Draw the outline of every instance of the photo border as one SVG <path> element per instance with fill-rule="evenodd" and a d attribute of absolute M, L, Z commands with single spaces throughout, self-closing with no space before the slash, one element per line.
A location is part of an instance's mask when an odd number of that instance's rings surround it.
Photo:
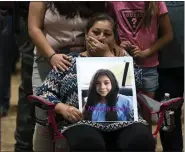
<path fill-rule="evenodd" d="M 84 64 L 84 62 L 105 62 L 109 61 L 114 62 L 114 61 L 119 62 L 117 61 L 121 62 L 119 61 L 125 62 L 129 62 L 129 66 L 133 67 L 132 69 L 131 67 L 132 72 L 131 70 L 132 76 L 132 85 L 133 101 L 134 117 L 134 121 L 138 121 L 138 111 L 137 102 L 136 89 L 135 82 L 134 69 L 133 58 L 128 56 L 126 57 L 89 57 L 81 58 L 83 57 L 76 58 L 77 75 L 78 91 L 79 107 L 79 109 L 82 113 L 82 90 L 81 85 L 78 84 L 82 84 L 81 83 L 80 79 L 78 79 L 81 75 L 81 71 L 82 73 L 80 66 L 82 64 Z M 116 122 L 118 122 L 117 120 Z"/>

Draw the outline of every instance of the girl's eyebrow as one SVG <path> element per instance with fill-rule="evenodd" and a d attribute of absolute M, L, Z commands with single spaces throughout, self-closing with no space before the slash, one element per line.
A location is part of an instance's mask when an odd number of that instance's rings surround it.
<path fill-rule="evenodd" d="M 110 82 L 110 80 L 104 80 L 104 82 Z"/>
<path fill-rule="evenodd" d="M 103 80 L 104 83 L 105 82 L 109 82 L 109 80 Z M 102 81 L 98 81 L 95 83 L 101 83 Z"/>

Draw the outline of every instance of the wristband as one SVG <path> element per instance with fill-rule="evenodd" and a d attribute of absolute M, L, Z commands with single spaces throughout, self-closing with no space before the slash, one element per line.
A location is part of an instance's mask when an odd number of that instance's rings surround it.
<path fill-rule="evenodd" d="M 48 60 L 50 63 L 51 58 L 57 53 L 53 53 L 49 58 Z"/>

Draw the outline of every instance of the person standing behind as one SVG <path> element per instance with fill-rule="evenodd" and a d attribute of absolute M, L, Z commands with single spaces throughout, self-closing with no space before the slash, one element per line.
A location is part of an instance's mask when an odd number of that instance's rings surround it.
<path fill-rule="evenodd" d="M 3 117 L 7 115 L 9 110 L 10 104 L 10 99 L 11 89 L 10 91 L 11 83 L 11 73 L 12 69 L 13 51 L 13 43 L 12 24 L 12 2 L 0 2 L 0 117 Z"/>
<path fill-rule="evenodd" d="M 30 4 L 28 24 L 29 32 L 31 38 L 36 46 L 34 51 L 35 55 L 34 63 L 33 68 L 33 91 L 35 92 L 36 87 L 41 85 L 43 81 L 51 69 L 52 67 L 56 70 L 67 70 L 71 64 L 69 58 L 66 54 L 70 52 L 76 52 L 84 50 L 84 29 L 88 18 L 92 16 L 93 14 L 103 12 L 105 11 L 105 2 L 66 2 L 63 1 L 59 2 L 31 2 Z"/>
<path fill-rule="evenodd" d="M 173 41 L 172 41 L 159 52 L 159 69 L 158 67 L 159 75 L 159 88 L 156 93 L 156 99 L 160 101 L 161 101 L 165 93 L 167 92 L 169 93 L 171 98 L 179 97 L 183 97 L 184 89 L 184 2 L 173 1 L 173 2 L 168 1 L 166 3 L 172 26 L 174 38 Z M 177 109 L 174 114 L 175 118 L 175 123 L 176 127 L 170 132 L 160 131 L 161 142 L 163 147 L 163 151 L 166 152 L 182 152 L 183 148 L 182 128 L 181 115 L 181 108 Z"/>
<path fill-rule="evenodd" d="M 88 20 L 93 14 L 98 13 L 105 12 L 105 2 L 94 2 L 86 1 L 88 2 L 66 1 L 54 2 L 30 2 L 29 12 L 28 23 L 29 34 L 34 44 L 35 44 L 34 55 L 33 73 L 32 80 L 33 94 L 35 94 L 37 87 L 41 86 L 46 77 L 51 69 L 66 71 L 71 64 L 69 56 L 65 55 L 71 52 L 81 52 L 85 50 L 84 46 L 85 34 L 85 30 L 86 24 Z M 42 146 L 34 142 L 39 141 L 38 137 L 48 131 L 46 126 L 45 128 L 36 123 L 35 130 L 33 140 L 33 147 L 34 151 L 38 151 Z"/>
<path fill-rule="evenodd" d="M 172 40 L 173 35 L 169 18 L 168 13 L 166 6 L 164 2 L 155 2 L 149 1 L 135 2 L 137 1 L 132 2 L 108 2 L 108 12 L 117 20 L 119 37 L 122 46 L 132 55 L 143 70 L 143 83 L 141 88 L 145 93 L 151 97 L 154 97 L 154 93 L 158 86 L 158 77 L 157 68 L 158 64 L 157 52 L 163 47 L 168 44 L 170 40 Z M 158 40 L 158 27 L 162 33 L 160 38 Z"/>
<path fill-rule="evenodd" d="M 166 6 L 164 2 L 144 1 L 138 2 L 134 1 L 124 2 L 108 2 L 107 8 L 110 15 L 114 17 L 117 21 L 118 25 L 118 30 L 119 38 L 121 42 L 121 46 L 132 55 L 136 62 L 142 69 L 143 74 L 142 79 L 142 84 L 139 89 L 143 91 L 144 93 L 154 99 L 155 92 L 158 87 L 158 76 L 157 67 L 159 63 L 158 60 L 157 52 L 171 41 L 173 37 L 173 35 L 169 18 L 168 13 Z M 143 111 L 145 119 L 151 124 L 151 117 L 149 111 Z M 161 32 L 161 36 L 158 40 L 158 28 Z"/>
<path fill-rule="evenodd" d="M 33 60 L 33 56 L 34 56 L 33 52 L 34 46 L 29 36 L 28 31 L 28 23 L 27 25 L 28 15 L 29 1 L 23 2 L 19 2 L 15 1 L 13 5 L 13 26 L 14 38 L 16 42 L 16 45 L 18 49 L 21 54 L 21 85 L 20 83 L 18 94 L 19 94 L 18 105 L 16 123 L 16 127 L 14 136 L 16 142 L 14 151 L 17 152 L 33 152 L 32 147 L 32 142 L 34 127 L 34 122 L 32 123 L 28 123 L 28 119 L 32 117 L 31 116 L 30 111 L 31 107 L 27 98 L 27 96 L 32 94 L 32 80 Z"/>

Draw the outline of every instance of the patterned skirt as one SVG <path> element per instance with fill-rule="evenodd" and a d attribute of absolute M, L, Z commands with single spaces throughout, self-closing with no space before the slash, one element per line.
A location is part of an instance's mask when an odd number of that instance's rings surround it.
<path fill-rule="evenodd" d="M 120 122 L 122 121 L 116 122 L 94 122 L 87 120 L 83 120 L 73 124 L 69 124 L 69 122 L 65 121 L 63 121 L 59 123 L 58 124 L 58 128 L 60 128 L 61 133 L 62 133 L 68 129 L 72 127 L 74 127 L 78 125 L 87 125 L 95 128 L 102 131 L 108 132 L 118 130 L 133 124 L 137 123 L 141 123 L 145 125 L 149 125 L 148 124 L 145 120 L 140 117 L 139 117 L 138 121 L 128 121 Z"/>

